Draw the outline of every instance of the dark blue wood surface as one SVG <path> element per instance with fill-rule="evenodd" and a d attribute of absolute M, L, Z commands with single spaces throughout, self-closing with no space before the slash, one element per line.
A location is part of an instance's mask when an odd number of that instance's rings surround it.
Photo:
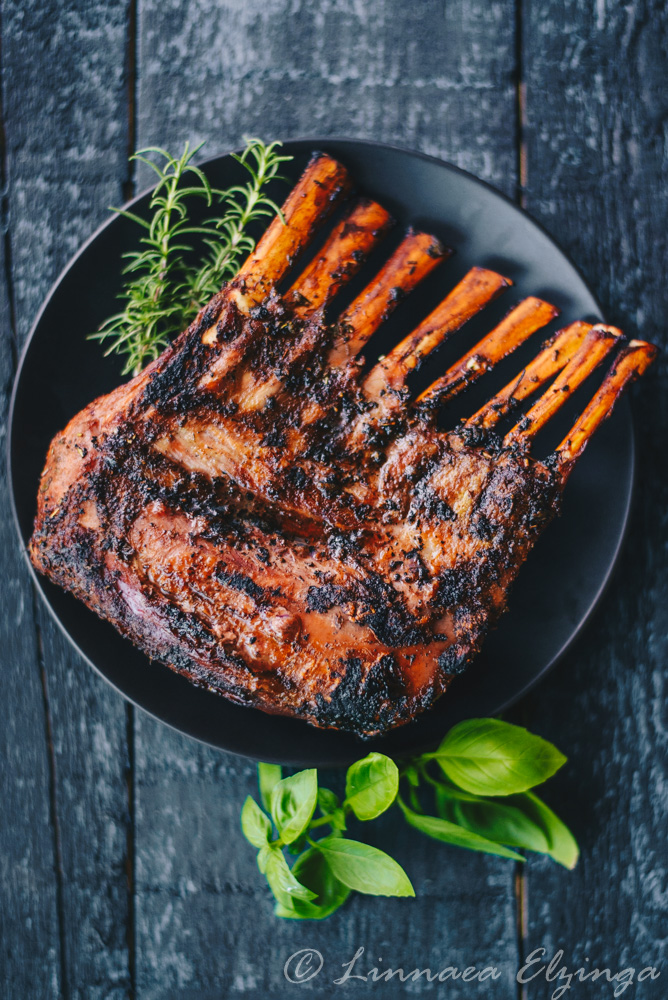
<path fill-rule="evenodd" d="M 550 802 L 571 824 L 583 846 L 582 862 L 573 874 L 536 859 L 521 872 L 506 862 L 440 846 L 384 823 L 372 834 L 406 864 L 417 888 L 417 902 L 357 899 L 319 926 L 277 921 L 237 823 L 240 804 L 254 785 L 253 765 L 193 743 L 132 710 L 76 657 L 34 597 L 11 524 L 5 480 L 0 484 L 2 583 L 0 733 L 0 996 L 15 998 L 216 998 L 344 995 L 331 982 L 359 946 L 391 967 L 497 966 L 502 976 L 486 983 L 375 985 L 378 994 L 546 999 L 556 987 L 539 978 L 522 988 L 514 975 L 532 948 L 563 949 L 566 966 L 661 967 L 666 938 L 665 697 L 662 690 L 668 631 L 668 464 L 665 460 L 668 386 L 664 354 L 634 398 L 638 443 L 638 489 L 630 532 L 615 578 L 594 619 L 557 670 L 517 707 L 513 717 L 558 743 L 571 762 L 546 792 Z M 0 361 L 3 415 L 22 341 L 49 286 L 72 253 L 117 203 L 149 180 L 126 164 L 130 149 L 155 143 L 177 150 L 185 139 L 206 141 L 209 156 L 239 145 L 244 134 L 289 137 L 311 134 L 370 137 L 433 153 L 472 171 L 522 203 L 574 255 L 613 321 L 631 333 L 666 345 L 668 14 L 662 0 L 427 0 L 103 0 L 5 0 L 2 9 L 2 286 L 0 300 Z M 326 970 L 308 985 L 290 985 L 282 975 L 286 957 L 307 945 L 324 953 Z M 668 995 L 668 970 L 660 979 L 630 986 L 625 996 L 660 999 Z M 611 997 L 613 986 L 601 983 L 572 986 L 572 997 Z M 372 990 L 357 981 L 348 992 Z"/>

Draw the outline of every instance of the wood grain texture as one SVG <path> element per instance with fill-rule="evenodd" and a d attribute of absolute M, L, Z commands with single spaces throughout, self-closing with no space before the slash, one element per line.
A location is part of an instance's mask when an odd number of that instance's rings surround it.
<path fill-rule="evenodd" d="M 8 997 L 218 1000 L 224 996 L 342 996 L 331 981 L 362 944 L 370 966 L 497 965 L 503 976 L 485 986 L 449 983 L 446 996 L 546 999 L 555 988 L 538 979 L 522 994 L 513 979 L 522 950 L 563 948 L 568 967 L 658 965 L 666 941 L 664 667 L 668 643 L 666 536 L 668 501 L 665 443 L 667 379 L 665 353 L 634 399 L 638 433 L 638 490 L 630 534 L 615 578 L 593 621 L 561 666 L 515 710 L 515 718 L 554 740 L 572 761 L 545 796 L 573 827 L 582 844 L 583 858 L 574 874 L 535 859 L 526 867 L 523 939 L 518 949 L 512 866 L 429 842 L 386 817 L 363 833 L 405 863 L 418 892 L 417 901 L 356 898 L 324 924 L 280 922 L 238 826 L 239 805 L 256 784 L 253 764 L 203 747 L 130 710 L 78 659 L 34 598 L 9 515 L 6 483 L 0 481 L 0 555 L 3 578 L 0 794 L 0 992 Z M 666 63 L 668 16 L 661 0 L 580 4 L 573 0 L 390 0 L 137 0 L 137 145 L 207 140 L 206 156 L 240 145 L 245 134 L 290 137 L 315 133 L 376 138 L 442 156 L 515 195 L 522 161 L 525 205 L 571 252 L 602 300 L 609 319 L 634 334 L 666 344 L 663 289 L 668 237 Z M 134 179 L 127 165 L 129 126 L 128 88 L 133 0 L 47 0 L 41 5 L 5 0 L 2 10 L 2 77 L 4 136 L 4 243 L 0 243 L 0 400 L 5 415 L 18 350 L 51 280 Z M 323 951 L 324 977 L 305 987 L 287 985 L 282 970 L 286 956 L 307 945 Z M 521 135 L 516 127 L 515 70 L 521 71 L 526 123 Z M 633 988 L 637 1000 L 665 997 L 664 977 Z M 424 981 L 391 987 L 391 995 L 441 995 Z M 611 986 L 573 986 L 574 997 L 605 996 Z"/>
<path fill-rule="evenodd" d="M 244 134 L 257 133 L 266 138 L 314 134 L 370 137 L 413 147 L 449 158 L 512 192 L 515 184 L 513 3 L 509 2 L 373 2 L 301 3 L 290 0 L 253 0 L 244 4 L 200 2 L 188 5 L 141 0 L 139 11 L 137 142 L 177 149 L 186 138 L 207 142 L 207 156 L 241 144 Z M 491 998 L 512 996 L 516 949 L 512 865 L 429 843 L 399 824 L 365 831 L 406 862 L 421 902 L 367 898 L 353 900 L 338 915 L 318 925 L 276 921 L 252 852 L 239 833 L 239 808 L 246 794 L 254 789 L 254 766 L 192 743 L 138 714 L 136 721 L 137 868 L 137 987 L 141 998 L 158 998 L 177 991 L 180 998 L 212 998 L 243 991 L 253 996 L 288 996 L 299 988 L 285 983 L 282 966 L 289 955 L 305 945 L 317 946 L 335 972 L 313 985 L 323 997 L 341 991 L 330 983 L 361 944 L 374 964 L 442 966 L 495 963 L 504 971 L 485 993 Z M 425 981 L 393 987 L 397 994 L 430 990 Z M 448 996 L 468 997 L 471 985 L 453 981 Z"/>
<path fill-rule="evenodd" d="M 509 886 L 513 866 L 432 843 L 415 836 L 394 816 L 370 825 L 356 834 L 392 853 L 407 867 L 415 886 L 418 900 L 355 898 L 328 921 L 301 923 L 274 919 L 270 896 L 256 868 L 255 853 L 238 833 L 240 803 L 247 794 L 257 794 L 254 765 L 241 759 L 204 748 L 141 715 L 137 718 L 136 765 L 137 797 L 137 880 L 138 994 L 152 1000 L 173 994 L 192 1000 L 246 992 L 251 996 L 287 996 L 298 987 L 287 985 L 283 975 L 284 961 L 301 947 L 319 948 L 327 962 L 321 978 L 313 984 L 318 996 L 337 996 L 342 991 L 331 983 L 362 944 L 371 967 L 381 958 L 386 966 L 412 968 L 497 964 L 502 974 L 484 995 L 507 998 L 515 962 L 513 899 Z M 447 994 L 468 997 L 466 984 L 453 982 Z M 424 982 L 395 988 L 415 992 L 428 988 Z M 328 781 L 341 782 L 341 775 L 329 775 Z"/>
<path fill-rule="evenodd" d="M 527 947 L 563 948 L 570 967 L 608 965 L 614 969 L 661 965 L 666 941 L 666 745 L 664 676 L 668 647 L 668 565 L 665 556 L 668 533 L 668 467 L 665 461 L 665 430 L 668 416 L 665 350 L 635 396 L 638 453 L 637 490 L 629 535 L 612 584 L 589 628 L 552 676 L 538 689 L 524 713 L 531 726 L 566 749 L 572 763 L 556 783 L 551 798 L 579 835 L 584 853 L 579 868 L 569 877 L 550 865 L 532 862 L 529 870 Z M 668 173 L 665 156 L 668 119 L 667 67 L 668 25 L 664 3 L 647 0 L 623 6 L 603 1 L 589 5 L 561 1 L 526 4 L 524 37 L 527 126 L 526 206 L 566 245 L 600 297 L 608 318 L 630 334 L 668 346 L 665 319 L 665 266 L 668 255 Z M 665 997 L 666 985 L 659 980 L 634 987 L 637 997 Z"/>
<path fill-rule="evenodd" d="M 16 543 L 16 534 L 10 511 L 9 491 L 3 462 L 0 478 L 0 553 L 3 582 L 3 612 L 0 618 L 1 677 L 0 692 L 0 794 L 3 808 L 0 823 L 0 977 L 12 995 L 30 997 L 33 986 L 32 964 L 36 962 L 41 970 L 41 997 L 57 998 L 60 979 L 58 909 L 54 840 L 50 814 L 50 775 L 37 639 L 33 619 L 33 594 L 26 565 Z M 11 286 L 7 281 L 6 244 L 0 244 L 3 268 L 0 292 L 0 363 L 3 454 L 9 395 L 16 366 L 10 306 Z"/>
<path fill-rule="evenodd" d="M 8 744 L 10 767 L 3 770 L 6 780 L 23 781 L 25 802 L 11 795 L 11 807 L 3 811 L 3 864 L 9 844 L 24 862 L 14 861 L 14 881 L 2 881 L 2 905 L 18 916 L 3 928 L 3 946 L 11 960 L 3 995 L 21 997 L 112 998 L 128 997 L 127 783 L 126 706 L 74 653 L 40 604 L 33 619 L 32 594 L 12 536 L 13 525 L 3 523 L 3 576 L 19 580 L 4 607 L 3 624 L 10 632 L 3 646 L 8 661 L 2 679 L 12 687 L 2 700 L 9 717 L 2 733 Z M 45 7 L 11 2 L 3 4 L 3 73 L 8 215 L 12 255 L 11 271 L 18 342 L 22 342 L 44 295 L 66 261 L 106 215 L 108 203 L 119 202 L 126 171 L 127 103 L 125 73 L 127 3 L 123 2 L 54 2 Z M 9 368 L 2 373 L 7 386 L 10 376 Z"/>
<path fill-rule="evenodd" d="M 514 1 L 506 0 L 421 0 L 418 4 L 391 0 L 250 0 L 201 0 L 186 5 L 179 0 L 141 0 L 139 7 L 139 60 L 138 131 L 142 142 L 207 141 L 207 156 L 239 146 L 247 133 L 288 138 L 312 135 L 376 138 L 444 157 L 512 194 L 515 184 Z"/>

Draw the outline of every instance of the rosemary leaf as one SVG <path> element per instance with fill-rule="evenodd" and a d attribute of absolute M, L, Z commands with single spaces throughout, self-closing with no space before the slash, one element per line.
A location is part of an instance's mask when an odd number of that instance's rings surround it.
<path fill-rule="evenodd" d="M 188 309 L 190 314 L 211 298 L 225 282 L 231 280 L 236 274 L 242 261 L 255 247 L 255 242 L 247 230 L 249 225 L 260 218 L 280 215 L 280 208 L 264 192 L 269 182 L 278 178 L 281 164 L 292 159 L 277 152 L 281 144 L 276 142 L 266 145 L 257 139 L 246 139 L 246 148 L 241 156 L 232 155 L 249 172 L 250 180 L 246 185 L 237 185 L 216 193 L 225 209 L 221 217 L 209 220 L 208 224 L 216 229 L 216 239 L 204 239 L 208 251 L 199 268 L 191 269 L 188 276 L 190 295 Z"/>
<path fill-rule="evenodd" d="M 141 226 L 145 233 L 140 240 L 141 249 L 124 255 L 126 280 L 121 295 L 123 310 L 108 318 L 90 338 L 105 345 L 105 355 L 118 354 L 125 358 L 123 374 L 137 374 L 163 351 L 173 337 L 185 329 L 200 307 L 228 281 L 235 276 L 243 259 L 256 246 L 247 229 L 255 220 L 280 214 L 280 208 L 266 195 L 265 186 L 278 177 L 281 164 L 292 158 L 278 153 L 280 143 L 265 144 L 257 139 L 248 139 L 243 155 L 235 157 L 249 173 L 249 182 L 223 190 L 212 189 L 204 173 L 192 162 L 203 143 L 191 150 L 187 142 L 179 159 L 159 147 L 143 148 L 130 158 L 144 163 L 156 173 L 158 182 L 152 193 L 149 209 L 152 214 L 148 221 L 125 209 L 112 209 Z M 199 226 L 191 223 L 189 213 L 189 199 L 204 199 L 207 207 L 218 208 L 220 213 Z"/>

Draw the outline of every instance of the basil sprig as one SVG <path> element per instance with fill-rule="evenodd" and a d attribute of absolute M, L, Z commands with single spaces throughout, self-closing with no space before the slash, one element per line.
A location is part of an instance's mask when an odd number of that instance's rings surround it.
<path fill-rule="evenodd" d="M 284 778 L 278 765 L 258 764 L 261 807 L 248 796 L 241 813 L 242 830 L 247 840 L 258 850 L 257 862 L 276 900 L 275 915 L 295 919 L 323 919 L 339 908 L 353 891 L 371 895 L 410 896 L 416 895 L 406 872 L 393 858 L 378 848 L 345 836 L 349 819 L 365 822 L 377 818 L 395 804 L 410 826 L 433 839 L 449 844 L 518 861 L 525 861 L 518 848 L 545 854 L 569 869 L 575 866 L 579 854 L 576 840 L 562 821 L 530 790 L 552 776 L 567 760 L 553 745 L 518 726 L 492 719 L 475 719 L 458 724 L 448 732 L 437 749 L 397 765 L 386 755 L 374 752 L 351 765 L 346 774 L 344 799 L 340 800 L 334 791 L 318 784 L 317 770 L 309 769 Z M 285 852 L 297 857 L 290 867 Z M 427 798 L 432 811 L 424 811 Z"/>
<path fill-rule="evenodd" d="M 566 762 L 566 757 L 550 743 L 520 727 L 492 718 L 468 720 L 457 725 L 447 733 L 436 751 L 421 758 L 435 760 L 448 778 L 465 790 L 480 795 L 507 795 L 523 792 L 547 780 Z"/>

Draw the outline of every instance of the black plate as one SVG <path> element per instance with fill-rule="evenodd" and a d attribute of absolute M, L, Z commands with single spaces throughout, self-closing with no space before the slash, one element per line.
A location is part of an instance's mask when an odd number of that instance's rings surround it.
<path fill-rule="evenodd" d="M 365 742 L 238 706 L 193 685 L 160 664 L 153 663 L 74 598 L 38 576 L 36 583 L 51 612 L 79 652 L 123 695 L 154 716 L 181 731 L 220 748 L 259 759 L 312 765 L 345 764 L 371 746 L 397 756 L 437 742 L 450 724 L 465 717 L 495 715 L 516 700 L 558 660 L 591 614 L 615 563 L 628 515 L 633 477 L 633 438 L 629 406 L 625 401 L 595 438 L 568 485 L 562 516 L 546 532 L 522 572 L 510 599 L 510 609 L 476 661 L 431 711 L 390 736 Z M 295 180 L 313 149 L 325 150 L 346 163 L 360 186 L 392 210 L 400 225 L 376 254 L 376 263 L 389 254 L 407 224 L 427 226 L 458 251 L 399 308 L 368 354 L 373 357 L 415 324 L 473 264 L 492 266 L 514 280 L 515 286 L 441 350 L 421 374 L 421 382 L 431 381 L 525 294 L 541 295 L 561 307 L 560 326 L 576 318 L 601 318 L 600 306 L 573 264 L 538 225 L 496 190 L 449 164 L 408 151 L 368 142 L 321 139 L 286 142 L 285 149 L 296 157 L 284 172 Z M 136 248 L 137 226 L 115 216 L 91 237 L 54 285 L 36 320 L 20 364 L 10 413 L 9 456 L 16 519 L 23 545 L 28 541 L 35 512 L 39 476 L 50 440 L 83 405 L 120 382 L 120 365 L 85 336 L 116 308 L 121 252 Z M 524 357 L 535 352 L 544 335 L 539 332 L 531 347 L 507 360 L 449 413 L 451 422 L 520 371 Z M 210 160 L 203 166 L 213 185 L 224 186 L 239 179 L 239 166 L 228 156 Z M 544 451 L 561 439 L 584 400 L 580 394 L 541 443 Z M 147 205 L 146 194 L 133 203 L 140 211 Z M 288 188 L 275 191 L 280 199 Z"/>

